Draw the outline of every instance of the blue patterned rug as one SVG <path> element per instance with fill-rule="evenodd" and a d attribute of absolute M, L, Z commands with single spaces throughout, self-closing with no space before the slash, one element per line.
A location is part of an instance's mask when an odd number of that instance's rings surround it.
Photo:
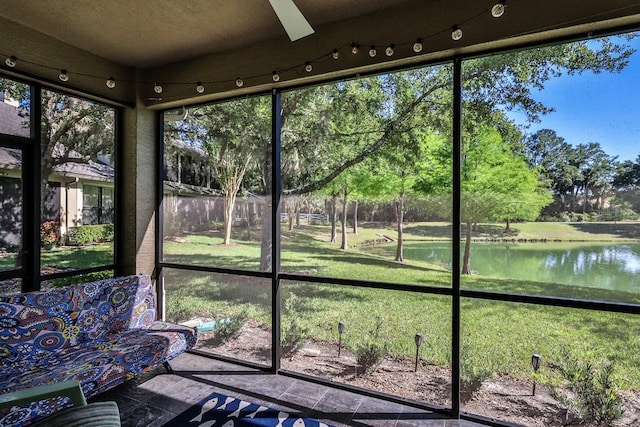
<path fill-rule="evenodd" d="M 227 396 L 217 393 L 213 393 L 208 396 L 167 423 L 162 427 L 176 427 L 189 426 L 212 427 L 216 426 L 227 427 L 259 426 L 280 427 L 332 427 L 332 426 L 311 418 L 300 418 L 281 411 Z"/>

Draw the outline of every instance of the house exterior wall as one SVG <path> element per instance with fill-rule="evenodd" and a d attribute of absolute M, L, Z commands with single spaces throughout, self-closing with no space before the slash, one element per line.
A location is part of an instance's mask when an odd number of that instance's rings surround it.
<path fill-rule="evenodd" d="M 60 228 L 62 237 L 63 235 L 64 237 L 71 227 L 77 226 L 82 224 L 82 220 L 81 216 L 82 210 L 82 197 L 81 182 L 78 180 L 66 184 L 62 189 L 61 202 L 62 207 L 61 212 L 61 221 Z"/>
<path fill-rule="evenodd" d="M 60 234 L 63 239 L 71 227 L 83 225 L 83 188 L 88 185 L 109 188 L 113 188 L 113 183 L 107 182 L 82 180 L 77 178 L 71 181 L 67 178 L 52 177 L 48 184 L 48 193 L 46 197 L 42 221 L 48 221 L 52 220 L 60 223 Z M 0 247 L 15 245 L 20 245 L 20 240 L 22 223 L 21 219 L 22 195 L 20 171 L 15 169 L 0 168 L 0 198 L 3 202 L 3 212 L 15 211 L 14 214 L 2 216 L 7 220 L 0 224 Z"/>

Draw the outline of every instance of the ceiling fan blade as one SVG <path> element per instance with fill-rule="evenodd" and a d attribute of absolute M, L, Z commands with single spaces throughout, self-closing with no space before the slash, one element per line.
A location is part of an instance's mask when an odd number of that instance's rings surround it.
<path fill-rule="evenodd" d="M 269 0 L 270 3 L 275 12 L 288 35 L 292 42 L 314 33 L 314 31 L 306 19 L 294 3 L 293 0 Z"/>

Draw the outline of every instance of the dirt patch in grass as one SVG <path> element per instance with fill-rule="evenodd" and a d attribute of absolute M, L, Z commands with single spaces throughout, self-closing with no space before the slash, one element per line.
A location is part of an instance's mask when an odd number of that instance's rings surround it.
<path fill-rule="evenodd" d="M 322 378 L 330 382 L 343 383 L 434 405 L 445 407 L 451 407 L 451 375 L 449 369 L 428 364 L 428 354 L 421 354 L 416 371 L 415 360 L 387 357 L 370 373 L 359 373 L 355 355 L 346 348 L 341 348 L 338 356 L 338 343 L 307 340 L 302 348 L 290 354 L 283 355 L 281 369 Z M 533 382 L 505 376 L 498 376 L 487 380 L 470 400 L 462 405 L 463 412 L 532 427 L 539 426 L 581 425 L 578 420 L 566 417 L 566 411 L 549 394 L 543 386 L 537 385 L 535 397 L 532 393 Z M 269 365 L 271 353 L 271 333 L 250 320 L 245 324 L 237 338 L 224 342 L 217 340 L 214 331 L 200 332 L 197 349 L 219 355 Z M 640 426 L 640 393 L 624 392 L 623 396 L 625 415 L 616 426 Z"/>

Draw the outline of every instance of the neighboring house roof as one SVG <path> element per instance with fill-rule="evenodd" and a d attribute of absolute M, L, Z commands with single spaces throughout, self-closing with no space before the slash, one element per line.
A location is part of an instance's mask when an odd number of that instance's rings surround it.
<path fill-rule="evenodd" d="M 110 165 L 90 160 L 88 163 L 67 163 L 59 165 L 54 168 L 55 173 L 63 176 L 83 178 L 89 180 L 106 181 L 113 182 L 115 178 L 114 168 Z"/>
<path fill-rule="evenodd" d="M 0 148 L 0 168 L 13 169 L 20 169 L 22 164 L 21 155 L 20 150 L 5 148 Z"/>
<path fill-rule="evenodd" d="M 28 114 L 23 113 L 20 109 L 6 102 L 0 102 L 0 133 L 3 133 L 16 136 L 30 137 L 29 120 Z"/>
<path fill-rule="evenodd" d="M 108 156 L 100 155 L 96 161 L 80 162 L 76 163 L 70 162 L 54 167 L 54 175 L 106 182 L 113 181 L 115 176 L 113 167 Z M 19 108 L 8 103 L 0 101 L 0 133 L 29 137 L 28 117 L 21 113 Z M 219 190 L 174 182 L 165 181 L 165 189 L 180 193 L 187 194 L 217 196 L 222 194 Z M 0 147 L 0 168 L 19 170 L 22 166 L 21 150 Z M 205 151 L 182 141 L 174 139 L 170 142 L 174 147 L 204 157 L 208 156 Z M 68 155 L 82 158 L 79 154 L 72 151 Z M 62 150 L 53 150 L 62 154 Z"/>
<path fill-rule="evenodd" d="M 90 160 L 77 163 L 71 162 L 55 166 L 53 173 L 61 176 L 108 182 L 113 181 L 115 177 L 114 168 L 109 162 L 108 156 L 98 156 L 97 161 Z M 0 133 L 7 133 L 12 135 L 29 136 L 29 129 L 24 127 L 25 119 L 28 124 L 28 117 L 24 117 L 18 107 L 5 102 L 0 102 Z M 7 148 L 0 148 L 0 168 L 12 169 L 16 170 L 22 167 L 21 151 Z M 80 155 L 71 151 L 69 156 L 76 156 L 80 159 Z M 63 152 L 61 149 L 54 152 Z"/>
<path fill-rule="evenodd" d="M 99 160 L 95 161 L 89 160 L 88 163 L 75 163 L 71 162 L 55 166 L 53 173 L 60 176 L 81 178 L 87 180 L 91 180 L 108 182 L 112 182 L 115 178 L 114 167 Z M 19 150 L 0 147 L 0 168 L 11 169 L 16 170 L 21 169 L 22 165 L 21 151 Z"/>

